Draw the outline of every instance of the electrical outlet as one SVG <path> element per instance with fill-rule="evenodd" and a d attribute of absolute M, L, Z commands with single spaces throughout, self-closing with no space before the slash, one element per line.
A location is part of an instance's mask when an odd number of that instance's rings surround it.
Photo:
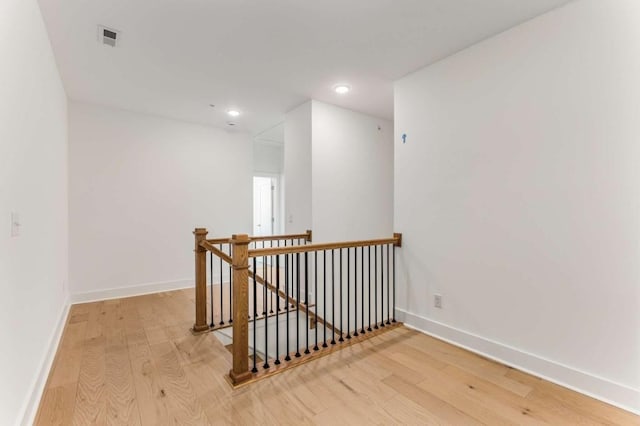
<path fill-rule="evenodd" d="M 438 294 L 435 294 L 434 297 L 434 306 L 437 308 L 442 309 L 442 295 Z"/>

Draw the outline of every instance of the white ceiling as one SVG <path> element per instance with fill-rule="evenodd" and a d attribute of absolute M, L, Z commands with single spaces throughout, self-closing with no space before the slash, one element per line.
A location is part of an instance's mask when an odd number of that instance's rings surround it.
<path fill-rule="evenodd" d="M 501 31 L 568 2 L 564 0 L 110 0 L 39 0 L 68 96 L 75 99 L 217 126 L 225 126 L 227 109 L 233 107 L 243 111 L 235 126 L 255 134 L 281 121 L 285 112 L 311 98 L 385 118 L 393 118 L 392 81 Z M 99 24 L 122 31 L 122 43 L 117 49 L 104 46 L 97 42 L 97 28 Z M 340 96 L 332 92 L 332 85 L 345 81 L 353 87 L 351 94 Z"/>

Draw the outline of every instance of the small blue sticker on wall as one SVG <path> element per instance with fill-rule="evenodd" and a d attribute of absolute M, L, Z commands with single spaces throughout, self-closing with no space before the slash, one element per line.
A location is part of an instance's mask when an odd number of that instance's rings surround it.
<path fill-rule="evenodd" d="M 406 143 L 406 139 L 407 135 L 406 134 L 402 134 L 402 140 L 404 145 Z"/>

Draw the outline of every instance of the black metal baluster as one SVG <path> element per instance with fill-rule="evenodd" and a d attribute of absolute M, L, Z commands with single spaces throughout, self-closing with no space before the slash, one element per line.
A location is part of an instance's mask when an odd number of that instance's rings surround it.
<path fill-rule="evenodd" d="M 371 324 L 371 246 L 368 246 L 368 299 L 369 303 L 368 310 L 368 317 L 369 325 L 367 330 L 371 332 L 372 331 Z"/>
<path fill-rule="evenodd" d="M 318 282 L 317 284 L 318 278 L 318 264 L 317 266 L 318 253 L 316 250 L 314 253 L 314 299 L 315 305 L 314 309 L 315 315 L 315 342 L 314 351 L 319 350 L 318 343 Z"/>
<path fill-rule="evenodd" d="M 276 277 L 276 317 L 275 315 L 276 320 L 275 325 L 276 323 L 276 353 L 274 365 L 280 365 L 279 354 L 279 316 L 280 306 L 279 301 L 280 295 L 279 290 L 280 292 L 280 282 L 279 263 L 280 255 L 275 255 Z M 279 241 L 278 244 L 279 247 Z"/>
<path fill-rule="evenodd" d="M 378 309 L 377 311 L 378 305 L 378 297 L 377 299 L 378 293 L 377 280 L 378 276 L 377 251 L 377 246 L 374 246 L 374 304 L 375 308 L 374 313 L 375 324 L 374 329 L 378 329 Z"/>
<path fill-rule="evenodd" d="M 328 346 L 326 342 L 327 342 L 327 330 L 326 321 L 327 315 L 326 311 L 327 305 L 326 299 L 327 295 L 326 276 L 326 250 L 323 250 L 323 300 L 324 298 L 323 307 L 323 313 L 324 313 L 323 317 L 325 321 L 324 324 L 324 336 L 323 343 L 322 347 L 326 348 Z"/>
<path fill-rule="evenodd" d="M 290 354 L 290 348 L 289 317 L 289 262 L 289 255 L 285 254 L 285 293 L 286 301 L 285 299 L 286 313 L 286 352 L 285 361 L 291 361 Z"/>
<path fill-rule="evenodd" d="M 350 327 L 350 250 L 347 246 L 346 252 L 347 250 L 347 334 L 346 338 L 351 340 Z"/>
<path fill-rule="evenodd" d="M 278 268 L 277 267 L 274 271 L 274 272 L 276 275 L 276 281 L 279 274 L 280 272 Z M 276 302 L 276 306 L 277 304 L 278 306 L 277 300 L 280 298 L 279 293 L 276 292 L 275 296 Z M 276 247 L 280 248 L 280 240 L 276 240 Z M 279 255 L 276 255 L 275 258 L 276 263 Z M 276 312 L 277 310 L 277 306 L 276 307 Z M 273 268 L 273 263 L 272 265 Z M 271 261 L 273 262 L 273 260 Z"/>
<path fill-rule="evenodd" d="M 357 322 L 358 318 L 358 314 L 357 310 L 358 304 L 357 281 L 358 281 L 357 274 L 358 270 L 357 265 L 357 247 L 354 247 L 354 332 L 353 336 L 356 337 L 358 336 L 358 327 Z"/>
<path fill-rule="evenodd" d="M 310 309 L 308 303 L 307 303 L 309 299 L 308 294 L 308 277 L 309 279 L 308 270 L 308 252 L 304 251 L 304 265 L 305 275 L 304 279 L 305 285 L 305 305 L 307 308 L 307 317 L 305 321 L 306 341 L 306 347 L 304 353 L 306 354 L 310 354 L 309 347 L 309 321 Z"/>
<path fill-rule="evenodd" d="M 395 299 L 396 289 L 395 285 L 396 281 L 396 267 L 395 250 L 396 246 L 394 243 L 392 247 L 393 265 L 393 276 L 392 274 L 393 280 L 393 305 L 392 322 L 394 323 L 396 322 L 395 315 L 395 306 L 396 304 Z"/>
<path fill-rule="evenodd" d="M 273 271 L 274 261 L 273 254 L 270 258 L 269 268 L 269 272 L 270 278 L 269 283 L 272 287 L 273 285 Z M 270 313 L 273 314 L 273 292 L 269 292 L 269 301 Z M 273 240 L 270 240 L 270 248 L 273 248 Z"/>
<path fill-rule="evenodd" d="M 221 257 L 219 258 L 220 274 L 220 325 L 224 325 L 223 316 L 223 262 Z M 219 247 L 220 251 L 222 251 L 224 245 L 220 244 Z"/>
<path fill-rule="evenodd" d="M 257 374 L 257 357 L 256 353 L 257 343 L 256 339 L 257 333 L 256 323 L 257 313 L 257 292 L 256 269 L 256 259 L 254 256 L 253 261 L 253 314 L 254 312 L 253 321 L 253 365 L 252 372 Z"/>
<path fill-rule="evenodd" d="M 267 315 L 267 272 L 266 258 L 267 257 L 263 256 L 263 276 L 262 274 L 263 282 L 263 315 Z M 264 250 L 265 246 L 265 241 L 262 241 L 262 247 Z"/>
<path fill-rule="evenodd" d="M 390 265 L 389 256 L 389 245 L 386 245 L 387 259 L 387 319 L 386 323 L 387 325 L 391 324 L 390 319 L 390 274 L 389 263 Z"/>
<path fill-rule="evenodd" d="M 295 356 L 300 357 L 301 355 L 299 351 L 299 328 L 300 324 L 299 317 L 299 311 L 300 301 L 299 297 L 300 293 L 300 253 L 296 253 L 296 313 L 296 352 Z"/>
<path fill-rule="evenodd" d="M 364 245 L 361 249 L 361 305 L 361 334 L 365 334 L 365 327 L 364 329 L 365 322 L 364 317 L 365 319 L 365 308 L 364 285 L 364 281 L 365 283 L 364 276 Z"/>
<path fill-rule="evenodd" d="M 307 285 L 307 281 L 305 278 L 304 284 L 305 285 L 304 292 L 301 293 L 304 298 L 303 304 L 308 307 L 308 298 Z M 306 259 L 304 265 L 305 273 L 305 277 L 307 276 L 307 264 Z M 301 239 L 298 239 L 298 245 L 302 245 L 301 243 Z M 305 251 L 305 257 L 306 255 L 307 251 L 306 253 Z M 307 315 L 308 317 L 308 313 L 307 311 Z"/>
<path fill-rule="evenodd" d="M 233 294 L 233 281 L 232 266 L 233 265 L 229 264 L 229 285 L 230 289 L 229 294 L 229 319 L 228 323 L 231 324 L 233 321 L 233 306 L 232 302 Z M 232 245 L 233 244 L 229 243 L 229 256 L 233 258 L 232 249 Z"/>
<path fill-rule="evenodd" d="M 209 251 L 210 276 L 210 289 L 211 299 L 210 303 L 211 309 L 211 321 L 210 326 L 211 328 L 215 327 L 214 317 L 214 313 L 213 284 L 213 253 Z"/>
<path fill-rule="evenodd" d="M 296 300 L 297 300 L 297 297 L 295 293 L 295 265 L 293 254 L 292 252 L 291 263 L 291 278 L 290 282 L 291 286 L 291 290 L 292 298 Z M 291 239 L 291 245 L 293 246 L 295 245 L 294 240 L 295 239 Z M 291 307 L 292 308 L 296 307 L 295 306 L 292 302 Z"/>
<path fill-rule="evenodd" d="M 384 250 L 384 246 L 380 245 L 380 254 L 381 260 L 380 269 L 380 278 L 381 286 L 380 290 L 381 298 L 381 316 L 380 327 L 385 327 L 384 314 Z"/>
<path fill-rule="evenodd" d="M 264 269 L 265 277 L 264 275 L 265 289 L 267 289 L 267 296 L 265 299 L 265 315 L 269 312 L 270 303 L 271 299 L 271 291 L 267 288 L 267 284 L 272 285 L 272 280 L 271 282 L 269 278 L 270 272 L 270 266 L 268 260 L 267 262 L 268 257 L 263 255 Z M 263 244 L 263 248 L 266 247 L 266 240 Z M 271 244 L 270 240 L 268 244 Z"/>
<path fill-rule="evenodd" d="M 336 344 L 335 337 L 335 263 L 334 254 L 335 250 L 333 248 L 331 251 L 331 263 L 332 275 L 331 279 L 332 287 L 332 337 L 331 344 L 334 345 Z"/>
<path fill-rule="evenodd" d="M 263 367 L 265 369 L 271 368 L 268 362 L 269 357 L 268 352 L 268 319 L 269 315 L 265 312 L 264 318 L 265 338 L 264 364 Z M 267 257 L 268 256 L 263 256 L 263 262 L 266 266 Z M 265 294 L 266 292 L 266 287 L 267 289 L 266 282 L 264 286 L 265 288 Z M 265 283 L 266 281 L 266 275 L 265 277 Z"/>
<path fill-rule="evenodd" d="M 283 311 L 287 305 L 288 307 L 288 300 L 286 300 L 285 299 L 284 304 L 281 308 Z M 287 247 L 287 241 L 285 240 L 283 240 L 284 244 L 284 247 Z M 285 267 L 285 283 L 287 282 L 286 278 L 287 270 Z M 287 256 L 285 253 L 285 263 L 286 261 Z M 278 247 L 280 246 L 278 241 Z M 279 275 L 279 270 L 278 273 Z"/>
<path fill-rule="evenodd" d="M 340 337 L 338 341 L 340 342 L 344 342 L 343 334 L 344 330 L 343 325 L 343 281 L 342 258 L 342 254 L 343 250 L 342 251 L 342 247 L 339 251 L 339 286 L 340 292 L 339 296 L 340 316 Z"/>

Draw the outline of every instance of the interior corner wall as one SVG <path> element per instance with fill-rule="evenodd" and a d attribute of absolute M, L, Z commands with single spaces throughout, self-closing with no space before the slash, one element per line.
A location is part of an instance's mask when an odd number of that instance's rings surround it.
<path fill-rule="evenodd" d="M 311 205 L 312 195 L 311 190 L 312 168 L 311 147 L 312 133 L 311 101 L 303 104 L 286 114 L 284 124 L 284 184 L 285 222 L 284 231 L 288 234 L 304 232 L 312 227 L 312 214 Z"/>
<path fill-rule="evenodd" d="M 64 321 L 68 304 L 67 279 L 68 198 L 67 193 L 67 100 L 39 8 L 36 0 L 10 0 L 0 2 L 0 140 L 0 282 L 2 293 L 0 300 L 0 378 L 0 424 L 31 424 L 45 383 Z M 19 214 L 20 236 L 11 236 L 11 212 Z"/>
<path fill-rule="evenodd" d="M 317 101 L 312 101 L 312 223 L 314 241 L 319 242 L 344 241 L 392 237 L 393 231 L 393 122 Z"/>
<path fill-rule="evenodd" d="M 193 285 L 194 275 L 192 230 L 197 227 L 208 228 L 210 238 L 251 232 L 252 210 L 252 142 L 249 135 L 154 116 L 71 101 L 70 109 L 70 287 L 73 301 L 79 301 L 124 296 Z"/>
<path fill-rule="evenodd" d="M 403 234 L 403 246 L 399 253 L 401 290 L 398 301 L 407 323 L 464 346 L 630 410 L 640 411 L 640 166 L 640 2 L 633 0 L 614 1 L 580 0 L 553 11 L 467 49 L 398 81 L 395 87 L 395 228 Z M 443 309 L 433 308 L 433 295 L 442 294 Z"/>

